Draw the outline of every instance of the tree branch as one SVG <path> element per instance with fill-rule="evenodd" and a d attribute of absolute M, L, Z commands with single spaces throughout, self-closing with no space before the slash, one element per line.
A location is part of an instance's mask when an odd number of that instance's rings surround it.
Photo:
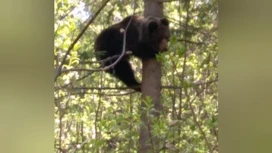
<path fill-rule="evenodd" d="M 54 82 L 56 81 L 58 77 L 62 72 L 61 73 L 62 67 L 67 57 L 70 53 L 74 46 L 77 42 L 82 36 L 86 30 L 87 30 L 89 26 L 96 18 L 106 5 L 110 0 L 105 0 L 105 1 L 102 5 L 98 10 L 92 17 L 80 33 L 68 48 L 68 49 L 62 60 L 60 64 L 57 68 L 55 73 Z"/>
<path fill-rule="evenodd" d="M 115 66 L 122 58 L 125 54 L 126 46 L 126 36 L 127 30 L 129 27 L 131 23 L 135 13 L 136 7 L 136 0 L 134 0 L 134 5 L 133 12 L 132 16 L 127 25 L 124 31 L 123 40 L 123 45 L 122 52 L 118 59 L 113 63 L 110 65 L 103 68 L 103 70 L 107 70 L 110 69 L 110 68 Z"/>

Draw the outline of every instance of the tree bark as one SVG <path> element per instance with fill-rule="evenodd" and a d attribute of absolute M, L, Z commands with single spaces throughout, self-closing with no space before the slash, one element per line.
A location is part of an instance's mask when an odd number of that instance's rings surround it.
<path fill-rule="evenodd" d="M 160 103 L 161 85 L 161 63 L 159 62 L 155 59 L 146 59 L 142 61 L 143 65 L 142 85 L 141 86 L 142 94 L 142 98 L 143 100 L 141 104 L 141 119 L 142 123 L 140 128 L 139 149 L 139 153 L 156 152 L 158 152 L 159 141 L 152 137 L 152 132 L 151 134 L 152 127 L 152 123 L 147 115 L 147 111 L 151 111 L 145 109 L 145 104 L 143 101 L 148 97 L 150 97 L 153 103 L 154 109 L 155 107 L 156 113 L 155 114 L 153 110 L 153 114 L 155 117 L 159 117 L 160 113 L 162 110 L 162 104 Z M 144 16 L 146 17 L 148 16 L 163 17 L 163 3 L 158 0 L 144 0 Z"/>

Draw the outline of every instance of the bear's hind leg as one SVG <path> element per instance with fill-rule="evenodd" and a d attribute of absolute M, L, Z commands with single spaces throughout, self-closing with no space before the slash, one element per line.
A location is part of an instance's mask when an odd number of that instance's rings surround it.
<path fill-rule="evenodd" d="M 112 68 L 106 71 L 116 77 L 128 86 L 128 87 L 140 92 L 141 91 L 140 84 L 140 83 L 136 81 L 133 70 L 132 69 L 130 64 L 127 60 L 123 59 L 122 59 Z"/>

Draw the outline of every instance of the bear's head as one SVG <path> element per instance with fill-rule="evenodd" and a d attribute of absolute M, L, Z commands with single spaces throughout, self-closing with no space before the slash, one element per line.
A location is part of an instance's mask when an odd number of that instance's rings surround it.
<path fill-rule="evenodd" d="M 148 46 L 157 51 L 166 51 L 167 49 L 167 45 L 169 40 L 170 34 L 169 26 L 169 22 L 166 18 L 148 17 L 146 19 L 145 17 L 142 21 L 140 32 L 140 36 L 139 38 L 141 43 L 143 43 Z"/>

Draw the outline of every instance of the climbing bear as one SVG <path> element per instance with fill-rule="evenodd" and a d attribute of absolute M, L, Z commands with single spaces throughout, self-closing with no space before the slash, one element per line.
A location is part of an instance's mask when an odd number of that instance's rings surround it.
<path fill-rule="evenodd" d="M 140 16 L 128 16 L 120 22 L 109 27 L 101 32 L 98 36 L 95 42 L 94 47 L 96 52 L 96 56 L 98 60 L 102 60 L 102 66 L 104 67 L 108 66 L 112 64 L 118 59 L 118 55 L 122 55 L 123 45 L 123 39 L 124 31 L 127 25 L 130 24 L 126 32 L 126 38 L 125 51 L 131 51 L 133 55 L 141 59 L 151 58 L 155 58 L 155 55 L 161 51 L 166 51 L 170 33 L 169 32 L 169 24 L 168 20 L 164 18 L 150 17 L 145 18 Z M 129 87 L 137 91 L 141 92 L 140 83 L 136 81 L 133 71 L 129 62 L 128 63 L 129 55 L 125 54 L 119 62 L 105 71 L 115 76 Z"/>

